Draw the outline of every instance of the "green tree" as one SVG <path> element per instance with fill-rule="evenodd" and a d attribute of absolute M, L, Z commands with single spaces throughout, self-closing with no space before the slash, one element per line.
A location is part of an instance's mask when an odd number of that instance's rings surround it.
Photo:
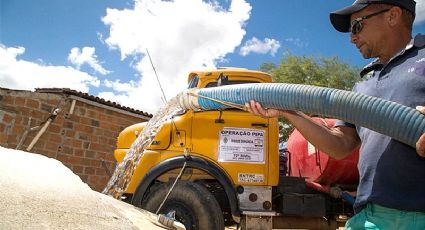
<path fill-rule="evenodd" d="M 296 56 L 289 54 L 282 59 L 278 65 L 271 63 L 265 63 L 261 65 L 260 70 L 271 74 L 275 82 L 297 84 L 302 84 L 349 90 L 353 87 L 356 82 L 360 80 L 359 74 L 360 68 L 352 66 L 343 62 L 336 57 L 327 58 L 323 57 L 301 56 Z M 279 119 L 284 125 L 280 132 L 283 140 L 286 140 L 294 127 L 292 125 L 283 119 Z"/>

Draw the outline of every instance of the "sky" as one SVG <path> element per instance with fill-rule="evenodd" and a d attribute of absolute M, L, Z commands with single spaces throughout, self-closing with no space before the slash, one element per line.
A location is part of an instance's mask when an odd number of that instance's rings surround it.
<path fill-rule="evenodd" d="M 371 60 L 364 60 L 353 45 L 349 43 L 349 34 L 335 31 L 329 21 L 329 12 L 333 11 L 352 4 L 351 0 L 145 0 L 0 0 L 0 87 L 13 89 L 30 90 L 37 88 L 69 88 L 103 98 L 146 112 L 153 113 L 164 104 L 158 79 L 168 100 L 186 88 L 188 73 L 195 70 L 202 70 L 220 67 L 240 67 L 257 70 L 265 62 L 277 63 L 288 54 L 321 57 L 337 57 L 344 62 L 357 67 L 365 66 Z M 412 34 L 425 33 L 425 0 L 417 0 L 417 13 Z M 158 78 L 156 76 L 152 64 L 155 68 Z"/>

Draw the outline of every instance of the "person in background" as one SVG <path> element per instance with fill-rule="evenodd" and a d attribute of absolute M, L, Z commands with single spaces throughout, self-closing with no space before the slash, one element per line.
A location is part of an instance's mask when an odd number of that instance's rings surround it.
<path fill-rule="evenodd" d="M 345 229 L 425 229 L 425 133 L 421 136 L 416 145 L 416 149 L 372 130 L 342 121 L 338 121 L 333 128 L 327 128 L 314 122 L 304 113 L 297 111 L 289 111 L 263 108 L 258 102 L 251 101 L 245 105 L 252 114 L 267 117 L 276 117 L 281 116 L 291 123 L 315 146 L 335 159 L 341 159 L 349 155 L 354 148 L 361 144 L 358 167 L 360 176 L 354 208 L 356 215 L 347 221 Z M 412 38 L 412 27 L 415 16 L 415 0 L 357 0 L 351 5 L 330 14 L 330 20 L 335 29 L 340 32 L 350 32 L 350 41 L 354 44 L 365 59 L 376 58 L 359 73 L 364 80 L 355 85 L 352 91 L 393 101 L 414 108 L 425 114 L 425 99 L 425 36 L 420 34 Z"/>

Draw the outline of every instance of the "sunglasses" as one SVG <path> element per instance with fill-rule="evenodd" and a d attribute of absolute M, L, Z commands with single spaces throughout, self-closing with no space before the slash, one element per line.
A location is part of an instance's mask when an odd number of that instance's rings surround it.
<path fill-rule="evenodd" d="M 354 19 L 351 23 L 349 31 L 354 35 L 360 33 L 363 27 L 362 21 L 364 20 L 372 17 L 386 12 L 390 10 L 391 9 L 386 9 L 381 11 L 380 11 L 367 15 Z"/>

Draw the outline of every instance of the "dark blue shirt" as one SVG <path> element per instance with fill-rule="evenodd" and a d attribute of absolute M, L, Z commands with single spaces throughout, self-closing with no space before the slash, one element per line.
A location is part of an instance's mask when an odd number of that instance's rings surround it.
<path fill-rule="evenodd" d="M 369 202 L 390 208 L 408 211 L 416 211 L 425 212 L 425 158 L 420 157 L 414 148 L 372 130 L 341 121 L 338 121 L 335 126 L 348 126 L 356 128 L 358 134 L 361 140 L 360 157 L 358 165 L 360 178 L 356 201 L 354 206 L 357 213 Z M 356 84 L 352 91 L 393 101 L 414 108 L 419 105 L 425 105 L 425 35 L 418 34 L 401 52 L 395 55 L 385 66 L 376 61 L 365 67 L 361 73 L 366 79 Z"/>

